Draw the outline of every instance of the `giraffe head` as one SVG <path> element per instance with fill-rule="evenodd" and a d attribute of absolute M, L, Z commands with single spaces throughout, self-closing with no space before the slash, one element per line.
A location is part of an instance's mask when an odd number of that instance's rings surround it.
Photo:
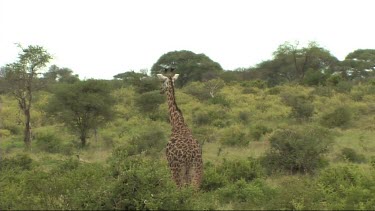
<path fill-rule="evenodd" d="M 162 83 L 161 92 L 161 94 L 164 94 L 166 90 L 172 86 L 174 86 L 174 81 L 178 79 L 179 74 L 169 75 L 170 76 L 165 76 L 162 74 L 157 74 L 157 76 Z"/>

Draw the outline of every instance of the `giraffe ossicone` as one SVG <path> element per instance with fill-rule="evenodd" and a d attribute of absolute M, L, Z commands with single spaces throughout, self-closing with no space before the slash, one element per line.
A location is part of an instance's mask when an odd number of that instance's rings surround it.
<path fill-rule="evenodd" d="M 174 74 L 171 69 L 171 73 L 166 76 L 162 74 L 157 74 L 157 76 L 162 82 L 162 92 L 167 94 L 168 109 L 169 113 L 169 118 L 172 128 L 172 133 L 166 149 L 166 155 L 173 179 L 178 187 L 192 184 L 195 188 L 199 189 L 202 180 L 203 172 L 203 165 L 201 148 L 197 140 L 193 136 L 190 130 L 185 122 L 181 111 L 178 107 L 176 102 L 174 88 L 174 81 L 178 79 L 179 74 Z"/>

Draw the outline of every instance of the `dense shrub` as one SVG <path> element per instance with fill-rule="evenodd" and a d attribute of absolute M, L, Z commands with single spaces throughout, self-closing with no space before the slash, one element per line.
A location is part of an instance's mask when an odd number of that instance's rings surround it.
<path fill-rule="evenodd" d="M 366 160 L 363 154 L 358 154 L 354 149 L 345 147 L 341 151 L 341 157 L 346 160 L 350 162 L 359 163 L 365 162 Z"/>
<path fill-rule="evenodd" d="M 317 185 L 320 189 L 320 191 L 323 195 L 322 197 L 327 202 L 326 206 L 325 206 L 320 209 L 327 209 L 334 210 L 332 209 L 355 210 L 360 209 L 367 210 L 375 208 L 375 200 L 373 196 L 375 192 L 375 183 L 374 172 L 366 172 L 361 169 L 357 166 L 351 165 L 344 165 L 342 166 L 337 166 L 329 168 L 321 172 L 320 173 L 318 178 Z"/>
<path fill-rule="evenodd" d="M 221 109 L 216 109 L 218 110 L 194 110 L 192 113 L 192 117 L 193 123 L 199 126 L 204 125 L 212 125 L 221 128 L 230 125 L 230 121 L 225 111 Z"/>
<path fill-rule="evenodd" d="M 243 127 L 237 126 L 239 125 L 235 125 L 224 129 L 219 140 L 223 145 L 230 146 L 247 146 L 250 140 L 247 133 L 246 132 Z"/>
<path fill-rule="evenodd" d="M 153 112 L 158 108 L 160 104 L 164 103 L 166 101 L 166 97 L 163 95 L 161 95 L 159 91 L 149 91 L 151 92 L 146 92 L 139 95 L 135 100 L 135 104 L 140 111 L 143 112 L 149 113 Z"/>
<path fill-rule="evenodd" d="M 238 114 L 238 118 L 244 123 L 249 123 L 250 119 L 250 115 L 249 112 L 244 111 L 240 111 Z"/>
<path fill-rule="evenodd" d="M 236 181 L 233 183 L 226 186 L 218 191 L 220 201 L 226 203 L 230 203 L 234 205 L 233 209 L 238 210 L 247 210 L 250 208 L 258 207 L 259 209 L 264 208 L 263 206 L 269 203 L 269 202 L 275 195 L 275 190 L 267 185 L 263 180 L 258 179 L 248 183 L 242 179 Z"/>
<path fill-rule="evenodd" d="M 323 155 L 328 152 L 329 147 L 332 142 L 332 137 L 328 130 L 319 127 L 306 126 L 292 127 L 276 130 L 269 139 L 271 144 L 270 149 L 263 158 L 264 163 L 270 172 L 282 170 L 292 173 L 300 172 L 303 173 L 308 173 L 313 172 L 324 164 L 323 159 Z"/>
<path fill-rule="evenodd" d="M 296 175 L 295 176 L 285 177 L 279 180 L 278 188 L 275 190 L 276 192 L 275 196 L 269 201 L 265 205 L 265 209 L 269 210 L 320 210 L 324 207 L 320 205 L 319 200 L 325 201 L 323 194 L 319 191 L 317 187 L 316 182 L 313 177 L 305 175 L 304 176 Z"/>
<path fill-rule="evenodd" d="M 53 131 L 48 131 L 40 132 L 36 134 L 35 143 L 36 148 L 43 151 L 51 153 L 61 153 L 69 155 L 73 153 L 74 148 L 74 144 L 72 142 L 66 143 L 64 143 L 62 139 L 52 130 Z"/>
<path fill-rule="evenodd" d="M 144 77 L 143 79 L 137 80 L 133 84 L 136 92 L 140 93 L 138 94 L 143 94 L 143 93 L 155 91 L 160 89 L 160 84 L 159 80 L 155 77 Z"/>
<path fill-rule="evenodd" d="M 156 210 L 160 209 L 167 210 L 176 210 L 195 209 L 193 189 L 189 188 L 178 189 L 170 178 L 170 174 L 166 164 L 154 159 L 149 159 L 142 155 L 128 156 L 128 154 L 124 148 L 117 148 L 114 152 L 109 162 L 114 176 L 116 178 L 116 182 L 112 185 L 109 188 L 106 195 L 101 199 L 102 209 L 141 210 Z M 208 200 L 206 205 L 199 204 L 200 209 L 206 209 L 210 206 Z"/>
<path fill-rule="evenodd" d="M 204 164 L 204 175 L 201 186 L 201 189 L 205 191 L 211 191 L 224 187 L 228 182 L 228 180 L 226 176 L 221 172 L 220 167 L 218 167 L 209 162 Z"/>
<path fill-rule="evenodd" d="M 271 132 L 271 129 L 270 129 L 264 125 L 260 124 L 258 124 L 256 125 L 251 127 L 250 130 L 250 136 L 254 139 L 252 140 L 259 141 L 262 136 L 269 132 Z"/>
<path fill-rule="evenodd" d="M 320 121 L 320 123 L 324 126 L 331 128 L 335 127 L 339 127 L 344 126 L 350 122 L 352 118 L 352 116 L 349 108 L 345 106 L 341 106 L 337 108 L 332 112 L 324 115 L 323 115 Z"/>
<path fill-rule="evenodd" d="M 212 97 L 208 99 L 208 102 L 212 104 L 224 106 L 222 107 L 230 107 L 230 102 L 222 95 L 217 95 L 214 97 Z"/>
<path fill-rule="evenodd" d="M 17 154 L 16 156 L 9 158 L 4 158 L 0 157 L 0 170 L 3 171 L 12 169 L 15 170 L 15 169 L 22 170 L 30 170 L 32 167 L 33 160 L 26 154 Z"/>
<path fill-rule="evenodd" d="M 192 82 L 188 84 L 183 88 L 183 90 L 184 92 L 195 97 L 200 100 L 203 101 L 211 98 L 211 97 L 206 87 L 205 89 L 204 83 L 200 82 Z"/>
<path fill-rule="evenodd" d="M 144 153 L 148 155 L 156 155 L 165 147 L 166 143 L 166 137 L 163 130 L 161 128 L 155 127 L 145 127 L 140 134 L 132 137 L 129 141 L 130 146 L 128 147 L 128 151 L 130 155 L 136 155 L 134 154 Z"/>
<path fill-rule="evenodd" d="M 328 97 L 332 97 L 334 93 L 333 94 L 333 89 L 329 86 L 319 86 L 315 87 L 311 94 L 321 96 Z"/>
<path fill-rule="evenodd" d="M 226 176 L 230 182 L 233 182 L 238 180 L 243 179 L 248 182 L 253 180 L 257 178 L 260 178 L 264 176 L 264 170 L 259 161 L 260 160 L 250 157 L 245 160 L 227 160 L 225 159 L 220 167 L 218 167 L 219 171 L 221 174 Z"/>
<path fill-rule="evenodd" d="M 281 88 L 278 86 L 274 86 L 276 87 L 269 88 L 266 92 L 267 94 L 272 95 L 277 95 L 281 93 Z"/>
<path fill-rule="evenodd" d="M 286 105 L 291 107 L 292 109 L 291 116 L 297 119 L 307 119 L 311 117 L 314 113 L 314 107 L 312 103 L 312 101 L 309 97 L 302 95 L 295 95 L 287 93 L 283 93 L 281 96 L 282 100 Z"/>
<path fill-rule="evenodd" d="M 44 171 L 37 168 L 20 172 L 16 174 L 12 171 L 1 171 L 0 174 L 0 204 L 0 209 L 23 210 L 69 209 L 70 210 L 80 210 L 84 209 L 95 210 L 101 206 L 97 199 L 104 195 L 103 193 L 104 187 L 109 185 L 110 183 L 104 166 L 96 164 L 84 164 L 80 165 L 76 160 L 67 160 L 55 166 L 48 171 Z"/>
<path fill-rule="evenodd" d="M 349 93 L 351 90 L 353 86 L 353 84 L 349 81 L 341 81 L 335 86 L 335 90 L 338 92 L 343 93 Z"/>

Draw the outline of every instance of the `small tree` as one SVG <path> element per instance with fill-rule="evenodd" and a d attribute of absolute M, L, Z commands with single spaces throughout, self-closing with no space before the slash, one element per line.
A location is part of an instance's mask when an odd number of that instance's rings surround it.
<path fill-rule="evenodd" d="M 28 48 L 24 48 L 20 45 L 18 45 L 22 51 L 19 55 L 19 60 L 13 63 L 6 65 L 5 70 L 5 81 L 7 85 L 6 87 L 7 91 L 11 93 L 15 97 L 18 102 L 19 107 L 22 111 L 24 115 L 25 119 L 24 138 L 24 142 L 27 148 L 29 148 L 31 143 L 31 110 L 32 106 L 33 94 L 37 86 L 38 79 L 37 77 L 41 69 L 46 66 L 46 65 L 52 57 L 43 47 L 39 46 L 34 46 L 30 45 Z"/>
<path fill-rule="evenodd" d="M 292 173 L 309 173 L 313 172 L 324 164 L 323 155 L 328 152 L 333 139 L 332 134 L 326 129 L 320 127 L 308 126 L 301 126 L 297 127 L 290 127 L 274 131 L 269 140 L 270 142 L 270 148 L 263 160 L 270 171 L 286 170 Z"/>
<path fill-rule="evenodd" d="M 48 112 L 67 125 L 74 131 L 78 133 L 80 138 L 82 147 L 86 146 L 86 142 L 90 131 L 97 128 L 110 120 L 113 116 L 112 107 L 114 103 L 114 99 L 111 95 L 107 84 L 102 81 L 94 80 L 89 80 L 87 81 L 77 82 L 73 84 L 67 84 L 58 86 L 53 98 L 48 105 Z"/>

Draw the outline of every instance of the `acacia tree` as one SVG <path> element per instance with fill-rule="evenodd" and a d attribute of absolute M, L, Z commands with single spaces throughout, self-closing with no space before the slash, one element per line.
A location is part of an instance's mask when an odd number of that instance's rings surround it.
<path fill-rule="evenodd" d="M 204 81 L 212 79 L 216 77 L 223 72 L 223 70 L 219 63 L 215 62 L 208 57 L 204 54 L 196 54 L 193 52 L 185 50 L 180 51 L 175 51 L 169 52 L 161 56 L 156 63 L 152 66 L 151 71 L 151 75 L 155 75 L 160 72 L 161 69 L 160 65 L 169 65 L 173 63 L 176 68 L 176 73 L 180 74 L 180 78 L 176 81 L 176 85 L 181 87 L 192 81 Z"/>
<path fill-rule="evenodd" d="M 342 63 L 342 71 L 344 76 L 351 79 L 361 79 L 370 77 L 375 75 L 375 49 L 358 49 L 348 54 L 345 59 Z"/>
<path fill-rule="evenodd" d="M 24 48 L 20 45 L 17 46 L 22 49 L 17 62 L 12 63 L 5 66 L 5 77 L 6 87 L 7 91 L 11 93 L 15 98 L 18 102 L 19 107 L 22 111 L 24 115 L 25 120 L 24 137 L 24 142 L 27 149 L 29 149 L 31 142 L 31 112 L 33 96 L 33 93 L 37 88 L 36 84 L 38 81 L 37 77 L 43 67 L 45 67 L 52 57 L 43 47 L 30 45 L 29 44 L 28 48 Z"/>
<path fill-rule="evenodd" d="M 274 52 L 274 58 L 286 67 L 286 71 L 281 71 L 281 73 L 286 74 L 289 81 L 302 81 L 305 76 L 307 71 L 332 71 L 333 67 L 339 61 L 331 55 L 329 51 L 325 49 L 320 47 L 316 42 L 310 42 L 307 47 L 302 48 L 298 48 L 299 43 L 291 44 L 290 42 L 286 42 L 278 47 L 277 51 Z"/>
<path fill-rule="evenodd" d="M 313 76 L 318 78 L 325 79 L 321 76 L 329 75 L 336 71 L 338 67 L 338 60 L 327 50 L 321 47 L 315 42 L 310 42 L 307 47 L 299 48 L 298 43 L 293 44 L 289 42 L 286 42 L 279 46 L 277 50 L 273 54 L 274 59 L 265 61 L 257 65 L 253 70 L 254 76 L 258 75 L 262 79 L 267 81 L 270 86 L 276 85 L 285 82 L 304 82 L 307 76 L 309 77 Z"/>
<path fill-rule="evenodd" d="M 114 99 L 110 94 L 110 90 L 106 82 L 97 80 L 88 80 L 74 83 L 75 84 L 62 84 L 56 87 L 54 95 L 47 107 L 47 112 L 53 116 L 59 121 L 63 122 L 65 124 L 78 134 L 81 142 L 81 146 L 85 148 L 90 131 L 95 130 L 113 118 L 113 114 L 112 107 L 114 103 Z"/>

